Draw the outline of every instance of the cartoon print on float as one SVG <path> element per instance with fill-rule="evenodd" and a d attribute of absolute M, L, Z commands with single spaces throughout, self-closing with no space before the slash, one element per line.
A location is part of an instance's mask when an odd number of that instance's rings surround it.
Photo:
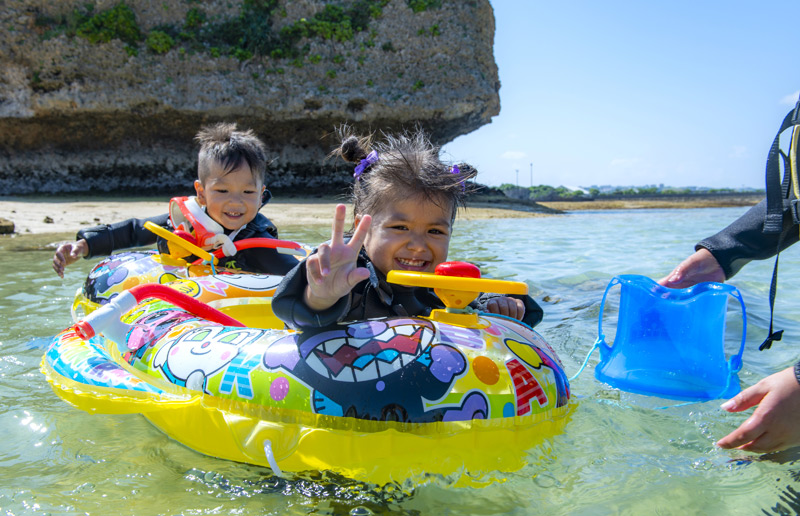
<path fill-rule="evenodd" d="M 215 276 L 215 281 L 245 290 L 254 292 L 275 290 L 283 278 L 282 276 L 259 274 L 221 274 Z"/>
<path fill-rule="evenodd" d="M 362 322 L 310 332 L 288 334 L 274 330 L 204 326 L 186 331 L 156 350 L 151 363 L 172 383 L 211 394 L 211 390 L 245 399 L 266 396 L 291 408 L 296 402 L 305 403 L 317 414 L 382 421 L 416 422 L 457 421 L 495 417 L 495 411 L 505 417 L 531 415 L 551 406 L 551 398 L 561 407 L 568 402 L 569 383 L 553 359 L 529 343 L 543 340 L 536 334 L 527 337 L 501 325 L 492 325 L 482 330 L 443 325 L 422 319 L 396 318 Z M 165 335 L 178 323 L 167 313 L 149 316 L 159 321 L 157 331 Z M 509 353 L 504 362 L 496 362 L 482 354 L 488 346 L 500 347 Z M 259 378 L 268 378 L 266 388 L 256 389 L 253 384 L 261 385 Z M 491 397 L 487 394 L 499 390 L 508 394 Z M 135 355 L 141 357 L 144 353 L 141 348 Z"/>
<path fill-rule="evenodd" d="M 182 268 L 160 265 L 152 259 L 153 252 L 125 252 L 107 257 L 90 271 L 84 284 L 83 293 L 90 301 L 100 304 L 105 304 L 116 295 L 119 291 L 136 285 L 140 282 L 138 277 L 146 274 L 151 270 L 162 267 L 165 272 L 158 277 L 158 282 L 162 284 L 179 278 L 174 272 L 182 270 Z M 133 283 L 126 286 L 126 280 Z"/>
<path fill-rule="evenodd" d="M 225 378 L 230 377 L 232 381 L 226 382 L 224 377 L 219 392 L 230 394 L 235 379 L 239 379 L 238 392 L 239 397 L 253 399 L 253 391 L 249 381 L 249 376 L 245 374 L 246 384 L 242 381 L 242 375 L 234 374 L 238 371 L 249 372 L 260 360 L 260 356 L 254 357 L 240 356 L 240 349 L 272 330 L 264 330 L 247 328 L 215 327 L 204 326 L 187 331 L 160 348 L 153 359 L 152 367 L 159 368 L 170 382 L 190 389 L 208 393 L 208 378 L 227 367 Z"/>
<path fill-rule="evenodd" d="M 175 326 L 183 322 L 198 318 L 191 314 L 181 310 L 171 309 L 164 309 L 151 312 L 146 314 L 139 319 L 136 313 L 132 314 L 132 317 L 137 318 L 137 322 L 132 327 L 126 338 L 127 342 L 127 346 L 132 352 L 126 355 L 127 360 L 131 365 L 137 359 L 141 359 L 148 348 L 153 346 L 167 333 Z"/>
<path fill-rule="evenodd" d="M 547 373 L 552 376 L 555 383 L 556 401 L 556 407 L 566 406 L 570 397 L 569 382 L 563 370 L 563 366 L 548 355 L 544 350 L 550 350 L 553 356 L 557 357 L 556 353 L 543 338 L 533 331 L 528 332 L 524 335 L 510 329 L 505 328 L 513 337 L 504 339 L 505 346 L 518 358 L 507 361 L 506 366 L 514 384 L 517 395 L 517 415 L 524 415 L 532 410 L 530 403 L 537 401 L 540 407 L 547 404 L 547 397 L 533 372 Z M 533 342 L 536 346 L 529 344 Z"/>
<path fill-rule="evenodd" d="M 457 389 L 463 392 L 499 393 L 505 392 L 510 394 L 492 396 L 488 414 L 494 417 L 505 417 L 524 416 L 540 412 L 553 405 L 551 399 L 559 406 L 566 405 L 569 398 L 569 386 L 561 366 L 548 355 L 546 350 L 556 354 L 539 335 L 518 325 L 508 325 L 495 319 L 492 324 L 480 330 L 471 328 L 446 325 L 438 325 L 440 339 L 474 351 L 470 356 L 469 371 L 461 379 Z M 499 349 L 508 356 L 503 362 L 497 362 L 484 355 L 487 348 Z"/>
<path fill-rule="evenodd" d="M 105 295 L 113 286 L 120 284 L 128 277 L 129 272 L 123 264 L 135 261 L 145 256 L 145 253 L 123 253 L 118 255 L 112 255 L 104 260 L 90 271 L 84 286 L 84 293 L 91 301 L 99 303 L 106 303 L 110 297 Z"/>
<path fill-rule="evenodd" d="M 419 319 L 398 318 L 354 323 L 345 327 L 285 336 L 271 343 L 263 357 L 263 365 L 269 370 L 283 369 L 311 390 L 313 412 L 320 414 L 382 421 L 425 422 L 469 419 L 488 416 L 488 402 L 481 392 L 466 393 L 459 404 L 429 405 L 448 394 L 457 378 L 467 370 L 466 358 L 457 348 L 445 343 L 434 343 L 435 329 L 431 322 Z"/>
<path fill-rule="evenodd" d="M 199 277 L 191 279 L 179 278 L 164 273 L 161 278 L 172 276 L 168 281 L 173 281 L 171 286 L 178 291 L 191 297 L 197 298 L 206 293 L 220 298 L 233 297 L 240 295 L 235 292 L 231 292 L 231 288 L 240 289 L 248 293 L 267 293 L 276 289 L 282 278 L 281 276 L 246 274 L 221 274 Z"/>

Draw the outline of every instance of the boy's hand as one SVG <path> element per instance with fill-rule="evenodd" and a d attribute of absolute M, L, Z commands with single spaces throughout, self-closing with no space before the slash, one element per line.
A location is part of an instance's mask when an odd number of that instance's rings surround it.
<path fill-rule="evenodd" d="M 85 239 L 81 239 L 74 242 L 63 243 L 58 247 L 53 259 L 53 269 L 62 279 L 64 276 L 65 267 L 88 255 L 89 250 L 88 245 Z"/>
<path fill-rule="evenodd" d="M 369 277 L 369 270 L 365 268 L 356 266 L 356 261 L 370 227 L 371 217 L 365 214 L 357 226 L 351 239 L 346 245 L 343 241 L 343 230 L 345 221 L 346 205 L 340 204 L 336 208 L 332 229 L 332 235 L 331 242 L 319 246 L 316 254 L 311 255 L 306 262 L 307 279 L 308 285 L 305 292 L 304 299 L 307 306 L 313 310 L 318 311 L 326 309 L 333 305 L 342 297 L 349 293 L 355 285 Z"/>
<path fill-rule="evenodd" d="M 510 317 L 521 321 L 525 314 L 525 307 L 523 301 L 517 298 L 505 297 L 497 297 L 491 299 L 487 302 L 486 309 L 489 312 Z"/>

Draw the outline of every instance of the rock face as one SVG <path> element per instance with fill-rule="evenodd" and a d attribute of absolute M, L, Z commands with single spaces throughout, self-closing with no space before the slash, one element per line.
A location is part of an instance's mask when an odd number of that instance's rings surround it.
<path fill-rule="evenodd" d="M 106 191 L 163 192 L 186 190 L 196 176 L 196 152 L 193 137 L 202 125 L 229 120 L 256 131 L 276 158 L 268 170 L 267 184 L 274 190 L 337 190 L 351 181 L 352 166 L 325 157 L 337 144 L 332 132 L 339 123 L 350 123 L 358 132 L 395 131 L 421 125 L 439 145 L 486 124 L 499 112 L 499 81 L 493 56 L 494 16 L 488 0 L 348 0 L 196 1 L 180 0 L 96 0 L 88 13 L 85 0 L 6 0 L 0 12 L 0 185 L 0 194 Z M 93 39 L 85 20 L 122 9 L 135 17 L 139 39 L 126 42 L 123 33 Z M 262 37 L 267 29 L 277 36 L 296 35 L 268 54 L 241 48 L 255 36 Z M 211 31 L 245 27 L 265 11 L 257 32 L 214 46 Z M 355 21 L 324 22 L 335 15 L 362 9 L 370 14 Z M 155 33 L 172 36 L 165 45 L 150 37 Z M 262 5 L 260 12 L 247 11 L 247 5 Z"/>
<path fill-rule="evenodd" d="M 12 234 L 15 230 L 15 226 L 14 222 L 4 218 L 0 218 L 0 234 Z"/>

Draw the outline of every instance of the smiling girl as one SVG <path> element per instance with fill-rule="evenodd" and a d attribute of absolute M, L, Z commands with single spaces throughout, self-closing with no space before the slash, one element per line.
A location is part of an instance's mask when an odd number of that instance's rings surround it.
<path fill-rule="evenodd" d="M 320 327 L 344 321 L 391 316 L 409 316 L 428 315 L 432 309 L 444 306 L 430 288 L 405 287 L 385 282 L 388 271 L 395 270 L 433 272 L 437 265 L 447 260 L 448 249 L 457 209 L 465 205 L 466 181 L 474 179 L 476 171 L 467 165 L 447 166 L 438 157 L 439 151 L 422 132 L 389 137 L 372 148 L 370 140 L 345 134 L 338 153 L 347 161 L 356 163 L 352 199 L 355 214 L 353 235 L 347 240 L 344 233 L 346 206 L 336 206 L 330 242 L 319 245 L 318 250 L 286 275 L 272 301 L 274 313 L 293 328 Z M 542 319 L 542 310 L 530 296 L 498 296 L 484 293 L 471 307 L 512 317 L 533 326 Z"/>

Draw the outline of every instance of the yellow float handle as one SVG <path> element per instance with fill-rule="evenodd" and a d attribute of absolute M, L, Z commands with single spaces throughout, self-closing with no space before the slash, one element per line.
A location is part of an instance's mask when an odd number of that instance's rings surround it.
<path fill-rule="evenodd" d="M 392 270 L 387 275 L 387 282 L 409 286 L 435 288 L 472 292 L 486 292 L 500 294 L 509 294 L 524 295 L 528 293 L 528 287 L 526 283 L 520 282 L 482 278 L 457 277 L 453 276 L 436 275 L 432 273 Z"/>
<path fill-rule="evenodd" d="M 194 255 L 213 264 L 217 264 L 217 258 L 208 252 L 162 227 L 157 225 L 150 221 L 145 221 L 144 227 L 159 236 L 185 249 Z"/>

